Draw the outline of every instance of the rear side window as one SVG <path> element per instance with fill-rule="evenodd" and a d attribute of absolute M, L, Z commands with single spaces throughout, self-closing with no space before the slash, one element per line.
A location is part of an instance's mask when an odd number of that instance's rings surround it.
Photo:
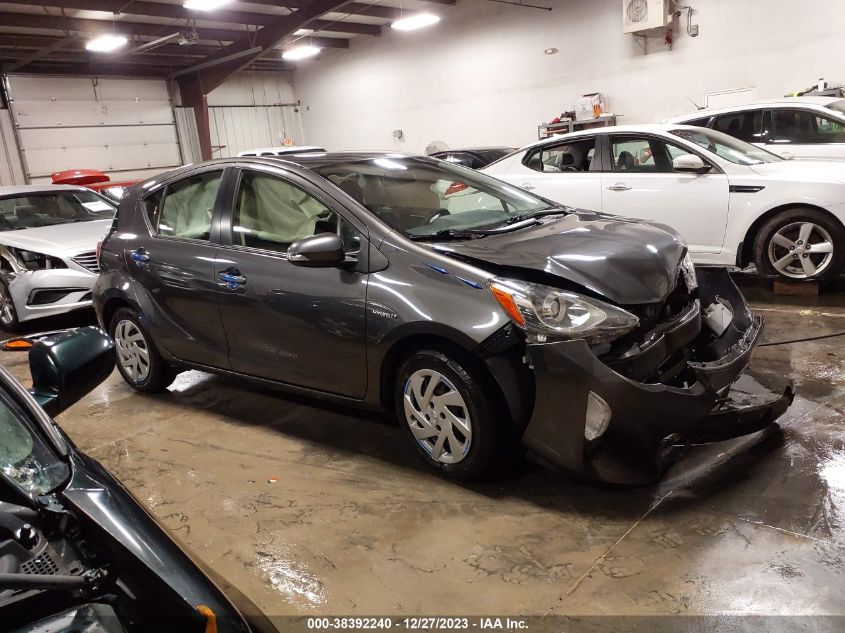
<path fill-rule="evenodd" d="M 163 201 L 159 203 L 160 211 L 153 210 L 153 216 L 158 215 L 157 224 L 153 223 L 157 233 L 163 236 L 202 240 L 209 240 L 212 214 L 222 178 L 222 171 L 212 171 L 189 177 L 170 185 L 166 189 Z"/>
<path fill-rule="evenodd" d="M 750 143 L 757 142 L 761 142 L 763 134 L 763 110 L 750 110 L 716 116 L 713 128 L 719 131 L 739 139 Z"/>
<path fill-rule="evenodd" d="M 710 117 L 701 118 L 687 121 L 680 122 L 684 125 L 688 125 L 700 127 L 707 127 Z"/>
<path fill-rule="evenodd" d="M 845 125 L 840 122 L 819 114 L 807 110 L 791 109 L 777 109 L 772 112 L 773 127 L 772 134 L 772 140 L 777 143 L 792 143 L 805 144 L 828 143 L 840 143 L 845 142 Z"/>
<path fill-rule="evenodd" d="M 596 142 L 595 138 L 587 138 L 558 144 L 544 146 L 535 150 L 527 156 L 523 163 L 528 167 L 536 171 L 551 173 L 582 172 L 589 172 L 592 168 Z"/>

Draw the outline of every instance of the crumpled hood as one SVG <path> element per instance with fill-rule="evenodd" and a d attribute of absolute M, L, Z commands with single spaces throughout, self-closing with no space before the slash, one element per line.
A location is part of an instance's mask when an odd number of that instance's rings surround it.
<path fill-rule="evenodd" d="M 437 249 L 504 266 L 524 268 L 552 274 L 582 286 L 620 305 L 654 303 L 664 300 L 675 286 L 679 266 L 686 246 L 670 228 L 593 213 L 572 213 L 559 220 L 545 219 L 543 224 L 516 231 L 474 240 L 437 245 Z"/>
<path fill-rule="evenodd" d="M 106 219 L 16 230 L 9 230 L 0 232 L 0 244 L 50 255 L 66 255 L 95 250 L 98 241 L 105 237 L 112 222 L 112 219 Z"/>

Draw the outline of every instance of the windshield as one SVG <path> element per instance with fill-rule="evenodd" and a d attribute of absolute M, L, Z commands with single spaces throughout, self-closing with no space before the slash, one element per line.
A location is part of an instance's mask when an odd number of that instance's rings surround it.
<path fill-rule="evenodd" d="M 6 231 L 114 218 L 116 205 L 93 192 L 82 190 L 65 190 L 64 191 L 36 192 L 7 197 L 0 199 L 0 231 Z"/>
<path fill-rule="evenodd" d="M 423 157 L 384 157 L 353 162 L 325 165 L 313 170 L 328 179 L 390 226 L 412 238 L 434 235 L 441 231 L 486 228 L 505 222 L 519 216 L 550 208 L 551 203 L 505 183 L 470 169 L 445 162 Z"/>
<path fill-rule="evenodd" d="M 0 471 L 27 492 L 36 496 L 46 494 L 66 481 L 69 475 L 69 468 L 48 447 L 38 434 L 33 431 L 34 424 L 22 410 L 4 393 L 0 391 Z"/>
<path fill-rule="evenodd" d="M 694 129 L 675 129 L 671 133 L 696 145 L 724 159 L 736 164 L 747 165 L 776 162 L 784 159 L 772 153 L 718 131 L 705 128 L 698 128 Z"/>

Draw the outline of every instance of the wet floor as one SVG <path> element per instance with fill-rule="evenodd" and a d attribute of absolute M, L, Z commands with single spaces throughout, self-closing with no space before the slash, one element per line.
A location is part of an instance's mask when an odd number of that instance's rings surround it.
<path fill-rule="evenodd" d="M 845 337 L 759 348 L 748 381 L 778 390 L 793 378 L 799 394 L 776 435 L 688 484 L 636 490 L 610 490 L 583 485 L 531 464 L 503 485 L 465 486 L 440 479 L 420 467 L 397 426 L 371 415 L 332 409 L 195 372 L 182 374 L 166 396 L 149 397 L 133 393 L 115 372 L 100 388 L 57 419 L 79 447 L 111 469 L 190 550 L 241 589 L 269 614 L 701 614 L 845 614 L 845 341 Z M 818 336 L 845 330 L 845 291 L 814 298 L 774 298 L 763 285 L 751 283 L 745 291 L 766 317 L 768 342 Z M 0 358 L 20 378 L 29 379 L 25 356 L 5 353 Z"/>

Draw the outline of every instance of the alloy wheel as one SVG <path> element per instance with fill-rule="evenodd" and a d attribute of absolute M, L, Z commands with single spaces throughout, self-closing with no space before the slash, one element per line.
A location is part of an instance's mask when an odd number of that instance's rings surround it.
<path fill-rule="evenodd" d="M 467 456 L 471 444 L 472 429 L 468 406 L 457 389 L 447 377 L 435 370 L 421 369 L 411 374 L 404 387 L 404 407 L 406 419 L 411 431 L 421 446 L 435 461 L 445 464 L 454 464 L 460 462 Z"/>
<path fill-rule="evenodd" d="M 818 276 L 830 265 L 834 258 L 834 245 L 830 234 L 821 226 L 812 222 L 804 221 L 791 223 L 782 227 L 772 236 L 768 246 L 768 256 L 771 264 L 779 273 L 787 277 L 798 279 L 808 279 Z"/>
<path fill-rule="evenodd" d="M 8 326 L 14 323 L 15 319 L 15 314 L 13 300 L 7 288 L 4 284 L 0 283 L 0 321 L 4 326 Z"/>
<path fill-rule="evenodd" d="M 150 372 L 150 355 L 149 348 L 143 334 L 134 322 L 125 319 L 118 322 L 115 329 L 114 338 L 117 351 L 118 361 L 128 377 L 135 383 L 143 382 L 148 376 Z"/>

